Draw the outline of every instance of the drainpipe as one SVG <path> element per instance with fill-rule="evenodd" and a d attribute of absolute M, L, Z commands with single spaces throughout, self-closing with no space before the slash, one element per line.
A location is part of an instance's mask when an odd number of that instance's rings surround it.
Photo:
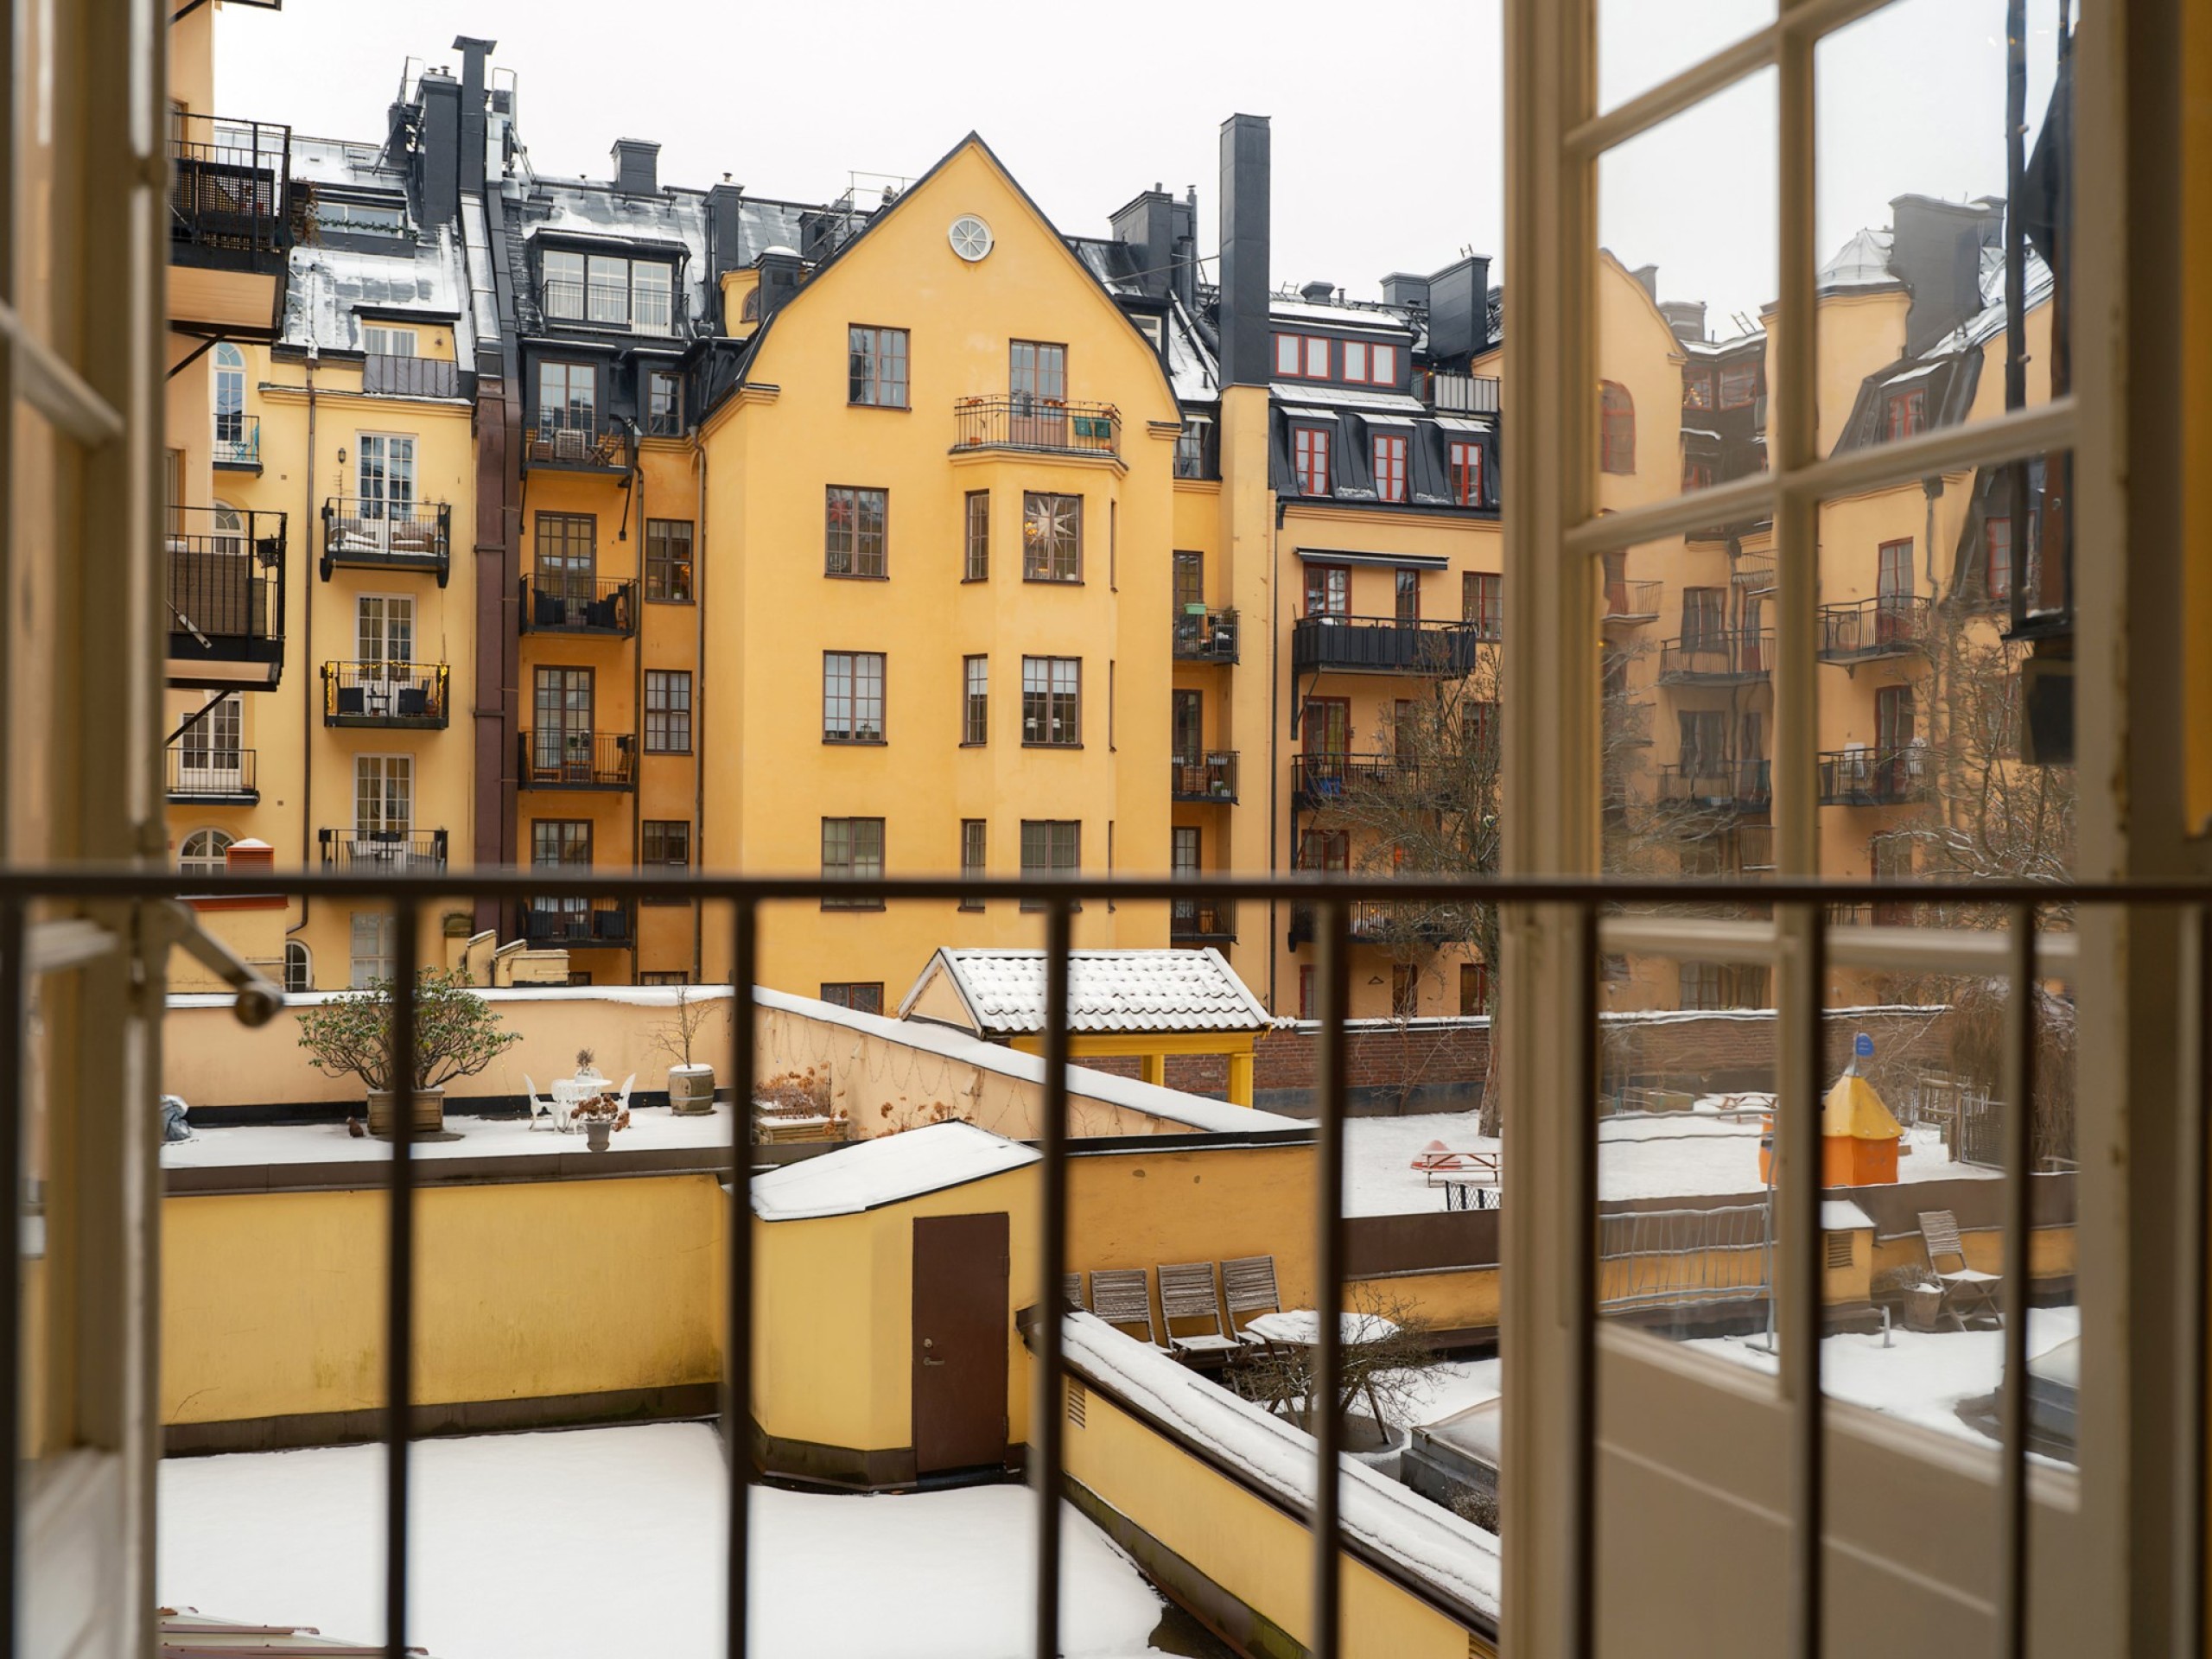
<path fill-rule="evenodd" d="M 303 715 L 301 846 L 302 868 L 306 868 L 313 843 L 313 741 L 315 676 L 303 677 Z M 305 467 L 305 510 L 302 515 L 303 535 L 313 537 L 315 525 L 315 471 L 317 420 L 315 372 L 319 359 L 319 345 L 310 335 L 304 375 L 307 400 L 307 456 Z M 308 579 L 302 582 L 303 605 L 302 649 L 310 668 L 313 664 L 313 613 L 316 587 L 310 559 Z M 288 935 L 305 930 L 310 917 L 311 896 L 302 893 L 299 923 L 287 929 Z"/>
<path fill-rule="evenodd" d="M 1279 579 L 1280 536 L 1287 505 L 1280 498 L 1276 503 L 1268 556 L 1269 612 L 1267 637 L 1269 670 L 1268 778 L 1278 779 L 1281 754 L 1280 711 L 1281 680 L 1278 652 L 1281 584 Z M 1278 1010 L 1277 900 L 1271 896 L 1268 902 L 1268 1008 L 1272 1015 Z M 1281 812 L 1281 791 L 1271 783 L 1268 791 L 1268 874 L 1271 878 L 1279 872 Z"/>
<path fill-rule="evenodd" d="M 632 505 L 640 533 L 633 547 L 634 584 L 632 607 L 637 626 L 633 675 L 633 716 L 636 744 L 636 785 L 632 791 L 632 871 L 638 869 L 641 846 L 645 720 L 644 683 L 645 650 L 646 584 L 645 531 L 645 478 L 642 464 L 642 434 L 633 423 L 629 438 L 632 463 L 632 500 L 626 503 L 623 537 L 626 540 Z M 642 919 L 634 906 L 631 920 L 632 983 L 636 982 L 641 953 Z"/>
<path fill-rule="evenodd" d="M 707 507 L 702 439 L 695 424 L 692 443 L 692 466 L 696 485 L 696 496 L 692 581 L 695 618 L 694 775 L 695 780 L 695 807 L 690 865 L 695 873 L 703 866 L 705 844 L 704 803 L 706 687 L 709 658 L 705 650 Z M 696 984 L 703 976 L 703 902 L 695 898 L 692 978 Z"/>

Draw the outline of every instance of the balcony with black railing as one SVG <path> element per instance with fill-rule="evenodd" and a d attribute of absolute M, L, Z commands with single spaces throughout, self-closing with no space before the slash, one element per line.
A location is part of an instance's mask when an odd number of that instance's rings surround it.
<path fill-rule="evenodd" d="M 449 665 L 379 662 L 327 662 L 322 665 L 324 725 L 332 728 L 444 729 L 449 723 Z"/>
<path fill-rule="evenodd" d="M 611 417 L 583 413 L 540 410 L 537 423 L 525 430 L 522 460 L 524 470 L 546 467 L 596 473 L 621 473 L 629 470 L 628 442 L 623 427 Z"/>
<path fill-rule="evenodd" d="M 1238 661 L 1238 617 L 1235 608 L 1212 609 L 1194 603 L 1178 611 L 1173 617 L 1173 654 L 1175 660 L 1233 664 Z"/>
<path fill-rule="evenodd" d="M 636 786 L 638 740 L 634 734 L 578 729 L 540 728 L 518 733 L 518 779 L 521 788 L 626 791 Z"/>
<path fill-rule="evenodd" d="M 522 929 L 530 945 L 545 948 L 628 948 L 635 943 L 634 906 L 628 899 L 601 898 L 586 899 L 540 898 L 524 901 Z"/>
<path fill-rule="evenodd" d="M 1657 769 L 1657 798 L 1662 804 L 1720 810 L 1766 810 L 1771 803 L 1770 762 L 1763 760 L 1743 761 L 1688 761 Z"/>
<path fill-rule="evenodd" d="M 1237 798 L 1237 751 L 1211 751 L 1199 757 L 1172 759 L 1171 798 L 1179 803 L 1234 804 Z"/>
<path fill-rule="evenodd" d="M 1230 944 L 1236 943 L 1236 906 L 1232 902 L 1203 899 L 1171 900 L 1170 920 L 1170 942 L 1172 945 L 1195 946 Z"/>
<path fill-rule="evenodd" d="M 461 365 L 452 359 L 392 353 L 371 353 L 364 356 L 361 388 L 365 395 L 448 400 L 461 397 Z"/>
<path fill-rule="evenodd" d="M 1661 612 L 1663 583 L 1657 580 L 1607 582 L 1603 588 L 1605 606 L 1603 621 L 1617 625 L 1641 625 L 1657 620 Z"/>
<path fill-rule="evenodd" d="M 1293 757 L 1294 804 L 1301 808 L 1323 808 L 1351 797 L 1389 796 L 1396 799 L 1419 789 L 1423 772 L 1416 760 L 1391 754 L 1346 754 L 1306 753 Z"/>
<path fill-rule="evenodd" d="M 637 631 L 634 581 L 600 581 L 560 573 L 521 578 L 520 632 L 558 632 L 629 638 Z"/>
<path fill-rule="evenodd" d="M 1754 683 L 1769 677 L 1774 658 L 1774 636 L 1771 631 L 1739 631 L 1708 632 L 1666 641 L 1662 645 L 1658 678 L 1661 684 L 1695 684 L 1726 686 Z"/>
<path fill-rule="evenodd" d="M 273 689 L 281 680 L 284 644 L 286 514 L 272 512 L 242 512 L 226 508 L 168 508 L 166 537 L 168 643 L 165 674 L 169 685 L 213 689 Z"/>
<path fill-rule="evenodd" d="M 391 501 L 376 498 L 332 497 L 323 502 L 321 575 L 327 581 L 336 567 L 416 571 L 433 575 L 440 587 L 446 586 L 450 572 L 451 506 L 442 502 Z"/>
<path fill-rule="evenodd" d="M 290 199 L 290 128 L 287 124 L 175 112 L 169 117 L 171 260 L 175 264 L 238 270 L 282 276 L 294 238 Z"/>
<path fill-rule="evenodd" d="M 444 830 L 353 830 L 323 829 L 318 831 L 324 868 L 346 873 L 434 874 L 445 870 L 448 856 L 448 832 Z"/>
<path fill-rule="evenodd" d="M 169 803 L 246 806 L 258 804 L 257 752 L 250 748 L 192 747 L 181 741 L 168 744 L 165 755 L 165 792 Z"/>
<path fill-rule="evenodd" d="M 216 470 L 259 474 L 263 470 L 260 454 L 260 423 L 258 416 L 226 410 L 214 415 L 211 460 Z"/>
<path fill-rule="evenodd" d="M 1293 652 L 1294 673 L 1322 671 L 1373 672 L 1462 677 L 1471 672 L 1475 665 L 1479 624 L 1459 620 L 1435 622 L 1375 617 L 1329 615 L 1300 617 L 1294 625 Z"/>
<path fill-rule="evenodd" d="M 1348 931 L 1353 943 L 1392 946 L 1412 944 L 1428 946 L 1465 941 L 1471 936 L 1471 918 L 1463 906 L 1363 899 L 1347 905 Z M 1316 915 L 1312 905 L 1300 904 L 1292 906 L 1287 943 L 1294 950 L 1316 938 Z"/>
<path fill-rule="evenodd" d="M 1855 747 L 1822 753 L 1819 758 L 1819 800 L 1822 805 L 1873 807 L 1912 804 L 1928 798 L 1927 753 L 1921 747 L 1908 745 L 1885 748 Z"/>
<path fill-rule="evenodd" d="M 1821 632 L 1820 658 L 1826 662 L 1845 664 L 1916 653 L 1925 651 L 1931 603 L 1925 595 L 1878 595 L 1856 602 L 1822 605 L 1820 613 Z"/>
<path fill-rule="evenodd" d="M 1122 418 L 1114 404 L 1067 402 L 1024 396 L 959 398 L 955 404 L 957 429 L 955 453 L 978 448 L 1006 448 L 1043 453 L 1118 457 Z"/>

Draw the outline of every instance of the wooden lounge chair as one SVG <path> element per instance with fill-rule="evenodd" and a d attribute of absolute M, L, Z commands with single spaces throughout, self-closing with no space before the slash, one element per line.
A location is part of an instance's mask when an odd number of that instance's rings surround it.
<path fill-rule="evenodd" d="M 1220 1357 L 1240 1351 L 1245 1346 L 1228 1328 L 1216 1287 L 1214 1265 L 1208 1262 L 1162 1265 L 1158 1268 L 1162 1319 L 1170 1351 L 1184 1359 Z M 1188 1335 L 1178 1334 L 1178 1322 L 1203 1322 L 1205 1328 Z"/>
<path fill-rule="evenodd" d="M 1129 1335 L 1139 1336 L 1150 1346 L 1163 1351 L 1154 1319 L 1147 1273 L 1140 1268 L 1094 1271 L 1090 1275 L 1090 1312 L 1101 1320 Z"/>
<path fill-rule="evenodd" d="M 1920 1213 L 1918 1217 L 1929 1263 L 1943 1290 L 1942 1313 L 1953 1319 L 1961 1332 L 1968 1329 L 1968 1318 L 1985 1316 L 2001 1327 L 2003 1320 L 1999 1295 L 2002 1284 L 2001 1275 L 1973 1269 L 1967 1263 L 1954 1212 L 1948 1210 Z M 1946 1261 L 1955 1261 L 1955 1268 L 1946 1268 Z"/>
<path fill-rule="evenodd" d="M 1240 1317 L 1281 1311 L 1274 1262 L 1271 1255 L 1226 1260 L 1221 1265 L 1228 1325 L 1242 1343 L 1255 1347 L 1264 1345 L 1263 1339 L 1241 1330 Z"/>

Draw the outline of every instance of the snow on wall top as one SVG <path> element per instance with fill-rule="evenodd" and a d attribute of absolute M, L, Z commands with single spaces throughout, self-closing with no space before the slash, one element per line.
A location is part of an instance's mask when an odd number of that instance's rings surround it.
<path fill-rule="evenodd" d="M 1268 1014 L 1215 949 L 1199 950 L 1166 949 L 1076 950 L 1070 954 L 1071 1030 L 1080 1033 L 1177 1031 L 1257 1031 L 1271 1023 Z M 940 949 L 900 1005 L 903 1018 L 933 976 L 947 973 L 980 1031 L 991 1035 L 1036 1034 L 1046 1028 L 1044 951 Z"/>
<path fill-rule="evenodd" d="M 753 1212 L 766 1221 L 785 1221 L 855 1214 L 1026 1166 L 1040 1160 L 1037 1151 L 965 1122 L 948 1122 L 855 1143 L 754 1178 L 751 1189 Z"/>

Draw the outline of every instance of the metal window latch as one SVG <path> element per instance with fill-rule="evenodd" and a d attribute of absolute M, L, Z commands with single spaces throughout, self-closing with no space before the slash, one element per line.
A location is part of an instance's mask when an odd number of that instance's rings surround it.
<path fill-rule="evenodd" d="M 203 929 L 189 907 L 176 899 L 161 899 L 146 906 L 142 924 L 143 939 L 149 956 L 173 946 L 181 948 L 235 991 L 234 1014 L 240 1023 L 251 1028 L 266 1025 L 284 1007 L 283 989 L 236 955 L 226 944 Z"/>

